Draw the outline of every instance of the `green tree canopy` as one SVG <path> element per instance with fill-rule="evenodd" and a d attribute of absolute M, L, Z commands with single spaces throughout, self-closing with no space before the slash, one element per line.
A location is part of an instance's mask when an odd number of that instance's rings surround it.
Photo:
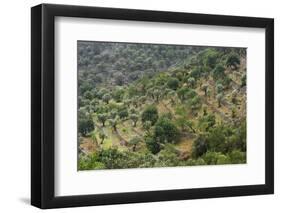
<path fill-rule="evenodd" d="M 92 118 L 90 114 L 85 112 L 86 111 L 80 110 L 79 109 L 78 117 L 79 115 L 78 123 L 79 121 L 78 126 L 79 132 L 83 135 L 81 136 L 86 136 L 88 134 L 92 131 L 94 130 L 95 126 Z"/>
<path fill-rule="evenodd" d="M 177 89 L 179 86 L 179 80 L 176 78 L 170 78 L 167 83 L 167 85 L 170 89 L 174 90 L 178 90 Z"/>
<path fill-rule="evenodd" d="M 145 141 L 147 149 L 153 154 L 157 154 L 161 149 L 160 150 L 160 145 L 156 142 L 154 138 L 150 136 L 149 136 L 145 138 Z"/>
<path fill-rule="evenodd" d="M 146 107 L 143 112 L 141 116 L 142 121 L 143 123 L 147 121 L 150 121 L 153 126 L 157 121 L 158 119 L 158 111 L 156 107 L 157 106 L 151 105 L 150 105 Z"/>
<path fill-rule="evenodd" d="M 103 113 L 102 114 L 98 114 L 97 119 L 98 117 L 99 122 L 101 122 L 103 127 L 105 126 L 105 123 L 107 119 L 107 114 Z"/>
<path fill-rule="evenodd" d="M 238 54 L 233 52 L 229 54 L 226 61 L 226 66 L 229 67 L 234 68 L 232 69 L 237 69 L 238 65 L 240 65 L 240 58 Z"/>
<path fill-rule="evenodd" d="M 136 114 L 132 114 L 131 113 L 130 118 L 133 122 L 133 126 L 136 127 L 137 122 L 139 118 L 140 117 Z"/>
<path fill-rule="evenodd" d="M 170 120 L 166 118 L 161 117 L 157 122 L 155 125 L 154 132 L 154 137 L 157 142 L 162 143 L 174 143 L 178 142 L 179 136 L 179 131 L 174 123 Z"/>
<path fill-rule="evenodd" d="M 135 152 L 136 150 L 137 145 L 141 142 L 141 138 L 137 136 L 133 137 L 130 141 L 129 139 L 129 144 L 132 145 L 132 151 Z"/>
<path fill-rule="evenodd" d="M 106 103 L 108 104 L 111 98 L 110 94 L 106 93 L 108 94 L 105 94 L 102 96 L 102 100 Z"/>
<path fill-rule="evenodd" d="M 220 64 L 216 65 L 212 72 L 213 73 L 213 77 L 216 81 L 217 80 L 225 77 L 225 73 L 224 72 L 225 68 Z"/>
<path fill-rule="evenodd" d="M 206 139 L 204 135 L 199 135 L 194 142 L 192 148 L 192 155 L 196 158 L 197 158 L 201 156 L 207 152 L 207 144 Z"/>

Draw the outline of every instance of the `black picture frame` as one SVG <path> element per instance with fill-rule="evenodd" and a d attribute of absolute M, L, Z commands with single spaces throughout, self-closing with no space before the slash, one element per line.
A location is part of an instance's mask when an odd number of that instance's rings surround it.
<path fill-rule="evenodd" d="M 186 13 L 155 11 L 123 9 L 119 9 L 96 7 L 56 5 L 51 4 L 42 4 L 31 8 L 31 204 L 42 209 L 51 208 L 70 207 L 114 204 L 148 202 L 205 198 L 212 198 L 234 196 L 241 196 L 267 194 L 274 194 L 274 20 L 269 18 L 262 18 L 231 16 Z M 54 62 L 54 21 L 57 16 L 69 17 L 92 18 L 156 22 L 227 26 L 247 27 L 254 28 L 264 28 L 266 33 L 265 64 L 266 101 L 265 156 L 265 184 L 259 185 L 233 186 L 206 188 L 153 191 L 122 193 L 64 196 L 56 197 L 54 194 L 55 185 L 54 156 L 55 107 Z"/>

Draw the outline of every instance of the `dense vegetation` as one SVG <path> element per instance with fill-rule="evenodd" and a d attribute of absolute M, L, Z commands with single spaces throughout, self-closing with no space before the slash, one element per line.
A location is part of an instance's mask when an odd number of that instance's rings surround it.
<path fill-rule="evenodd" d="M 78 95 L 79 107 L 78 111 L 79 151 L 79 170 L 130 168 L 180 166 L 227 164 L 238 164 L 246 162 L 246 50 L 242 48 L 221 48 L 166 45 L 117 43 L 99 42 L 80 42 L 78 44 Z"/>

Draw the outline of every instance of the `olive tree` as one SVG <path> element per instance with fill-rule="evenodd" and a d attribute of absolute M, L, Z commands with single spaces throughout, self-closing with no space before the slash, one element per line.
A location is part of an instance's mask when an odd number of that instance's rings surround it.
<path fill-rule="evenodd" d="M 100 144 L 103 144 L 104 141 L 107 136 L 106 135 L 104 132 L 105 131 L 100 131 L 99 133 L 99 137 L 101 141 Z"/>
<path fill-rule="evenodd" d="M 220 64 L 219 64 L 213 69 L 212 74 L 213 72 L 213 77 L 215 80 L 220 79 L 225 77 L 225 73 L 224 72 L 225 68 Z"/>
<path fill-rule="evenodd" d="M 137 136 L 133 137 L 130 141 L 129 139 L 129 144 L 132 145 L 132 151 L 135 152 L 136 150 L 137 145 L 141 142 L 141 141 L 140 137 Z"/>
<path fill-rule="evenodd" d="M 119 121 L 119 117 L 117 115 L 117 117 L 113 119 L 109 119 L 108 121 L 110 126 L 112 127 L 114 131 L 117 131 L 117 126 Z"/>
<path fill-rule="evenodd" d="M 98 114 L 97 119 L 98 117 L 99 122 L 101 122 L 103 127 L 105 126 L 105 123 L 107 119 L 107 114 L 103 113 L 102 114 Z"/>
<path fill-rule="evenodd" d="M 236 53 L 230 53 L 227 58 L 226 61 L 226 65 L 227 67 L 231 67 L 231 69 L 237 69 L 238 65 L 240 65 L 240 59 L 238 54 Z"/>
<path fill-rule="evenodd" d="M 128 117 L 129 113 L 128 115 L 128 110 L 126 108 L 122 108 L 124 109 L 119 110 L 118 114 L 120 118 L 120 119 L 124 119 Z"/>
<path fill-rule="evenodd" d="M 204 92 L 204 95 L 207 96 L 207 94 L 209 86 L 206 82 L 205 84 L 203 84 L 201 88 Z"/>
<path fill-rule="evenodd" d="M 160 146 L 153 137 L 149 136 L 147 137 L 145 137 L 145 141 L 147 149 L 153 154 L 155 154 L 159 153 L 161 149 L 160 150 Z"/>
<path fill-rule="evenodd" d="M 103 95 L 102 98 L 103 101 L 108 104 L 111 98 L 110 94 L 107 93 Z"/>
<path fill-rule="evenodd" d="M 197 158 L 201 156 L 207 152 L 207 147 L 208 149 L 206 139 L 203 135 L 199 135 L 194 142 L 192 148 L 192 154 L 194 158 Z"/>
<path fill-rule="evenodd" d="M 222 93 L 224 88 L 222 84 L 221 83 L 217 83 L 216 86 L 216 92 L 217 94 Z"/>
<path fill-rule="evenodd" d="M 85 136 L 95 129 L 95 126 L 92 118 L 90 114 L 83 111 L 84 110 L 79 110 L 78 123 L 78 127 L 79 131 L 83 137 L 84 136 Z"/>
<path fill-rule="evenodd" d="M 154 132 L 154 137 L 158 143 L 175 143 L 178 141 L 179 137 L 179 132 L 177 128 L 173 122 L 172 124 L 172 121 L 166 118 L 161 117 L 157 122 L 155 125 Z"/>
<path fill-rule="evenodd" d="M 191 77 L 189 79 L 188 77 L 188 81 L 187 79 L 189 86 L 190 84 L 190 87 L 194 88 L 195 84 L 195 78 Z"/>
<path fill-rule="evenodd" d="M 151 105 L 149 106 L 147 106 L 142 113 L 141 118 L 143 123 L 147 121 L 150 121 L 153 126 L 157 121 L 158 119 L 158 111 L 156 107 L 157 106 Z"/>
<path fill-rule="evenodd" d="M 241 76 L 241 87 L 247 86 L 246 85 L 246 74 L 243 74 L 242 78 Z"/>
<path fill-rule="evenodd" d="M 178 90 L 177 89 L 179 86 L 179 80 L 176 78 L 170 78 L 167 83 L 167 85 L 170 89 L 174 90 Z"/>
<path fill-rule="evenodd" d="M 140 117 L 136 114 L 132 114 L 131 113 L 130 118 L 133 122 L 133 126 L 136 127 L 137 122 L 139 118 Z"/>
<path fill-rule="evenodd" d="M 219 93 L 216 97 L 218 103 L 218 107 L 221 107 L 221 103 L 223 99 L 223 94 L 221 93 Z"/>

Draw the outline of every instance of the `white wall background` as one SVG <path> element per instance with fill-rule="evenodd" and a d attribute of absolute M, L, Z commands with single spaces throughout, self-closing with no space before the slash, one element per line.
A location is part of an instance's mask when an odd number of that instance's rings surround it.
<path fill-rule="evenodd" d="M 23 1 L 19 0 L 1 1 L 0 18 L 0 59 L 0 95 L 1 99 L 0 110 L 0 141 L 1 145 L 0 154 L 0 212 L 38 212 L 41 211 L 29 205 L 30 189 L 30 7 L 43 2 L 35 0 Z M 278 59 L 281 54 L 280 40 L 281 36 L 281 18 L 279 0 L 254 1 L 236 0 L 232 1 L 218 0 L 175 0 L 171 1 L 157 0 L 152 1 L 138 0 L 121 0 L 117 1 L 111 0 L 104 1 L 100 0 L 55 0 L 51 1 L 45 0 L 44 3 L 75 4 L 94 6 L 117 7 L 143 9 L 218 14 L 251 16 L 270 17 L 275 18 L 275 128 L 275 195 L 195 200 L 122 205 L 105 206 L 50 210 L 50 212 L 91 212 L 95 211 L 102 212 L 147 212 L 151 211 L 158 212 L 227 212 L 278 212 L 281 206 L 281 147 L 279 143 L 281 136 L 281 98 L 280 94 L 281 88 L 281 77 L 280 73 L 281 63 Z"/>

